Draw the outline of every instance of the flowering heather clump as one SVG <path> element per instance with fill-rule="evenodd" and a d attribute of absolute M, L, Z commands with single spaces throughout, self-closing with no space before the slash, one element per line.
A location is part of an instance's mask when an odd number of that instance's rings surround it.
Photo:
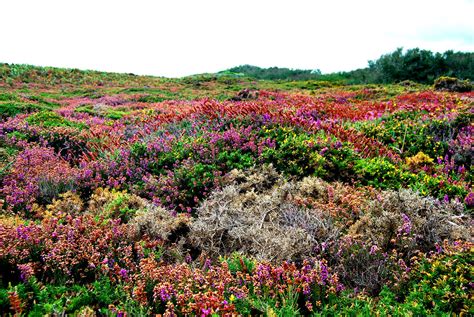
<path fill-rule="evenodd" d="M 32 148 L 21 151 L 17 156 L 13 164 L 9 175 L 4 178 L 1 190 L 9 209 L 14 211 L 20 214 L 24 214 L 31 210 L 32 204 L 37 201 L 42 202 L 51 202 L 53 198 L 57 197 L 60 193 L 75 189 L 76 171 L 65 161 L 57 156 L 51 148 L 37 147 Z M 25 208 L 25 210 L 20 209 Z"/>
<path fill-rule="evenodd" d="M 305 301 L 305 307 L 310 310 L 318 305 L 332 294 L 336 294 L 343 289 L 336 274 L 332 273 L 324 261 L 313 262 L 305 261 L 299 269 L 294 264 L 284 263 L 280 266 L 273 266 L 267 263 L 260 263 L 252 271 L 244 266 L 242 271 L 231 272 L 226 262 L 213 265 L 207 260 L 202 269 L 193 269 L 187 264 L 171 266 L 164 266 L 152 260 L 143 260 L 140 265 L 141 274 L 137 278 L 137 283 L 133 292 L 134 297 L 141 303 L 150 307 L 156 312 L 184 314 L 201 314 L 205 316 L 214 314 L 229 315 L 243 312 L 238 309 L 243 309 L 242 305 L 255 305 L 253 313 L 268 313 L 269 307 L 265 307 L 258 304 L 257 298 L 262 298 L 273 303 L 274 307 L 281 307 L 292 296 L 301 296 Z"/>
<path fill-rule="evenodd" d="M 474 197 L 472 190 L 473 92 L 435 92 L 420 84 L 345 86 L 314 81 L 294 82 L 250 81 L 246 78 L 202 77 L 171 80 L 139 76 L 36 68 L 0 64 L 0 75 L 10 79 L 7 85 L 0 80 L 0 315 L 39 315 L 196 316 L 393 315 L 436 315 L 467 314 L 472 313 L 472 212 Z M 11 68 L 20 67 L 21 75 L 10 78 Z"/>

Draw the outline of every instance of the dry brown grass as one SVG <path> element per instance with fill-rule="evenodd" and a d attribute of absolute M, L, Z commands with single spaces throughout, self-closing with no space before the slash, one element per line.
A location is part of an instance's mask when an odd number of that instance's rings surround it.
<path fill-rule="evenodd" d="M 362 216 L 349 230 L 349 234 L 368 242 L 385 248 L 389 247 L 397 236 L 404 234 L 413 237 L 413 248 L 425 250 L 433 249 L 434 245 L 446 239 L 454 240 L 458 239 L 469 240 L 473 235 L 473 231 L 470 225 L 471 218 L 464 212 L 463 204 L 454 201 L 442 202 L 430 197 L 423 197 L 414 191 L 406 189 L 401 189 L 397 191 L 383 191 L 379 197 L 371 202 Z"/>

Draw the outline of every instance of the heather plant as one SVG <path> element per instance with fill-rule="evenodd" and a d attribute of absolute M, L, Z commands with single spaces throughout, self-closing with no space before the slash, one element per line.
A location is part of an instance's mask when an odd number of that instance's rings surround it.
<path fill-rule="evenodd" d="M 429 168 L 433 165 L 434 159 L 430 157 L 422 152 L 418 152 L 415 156 L 406 158 L 406 165 L 407 163 L 409 169 L 414 172 L 418 172 L 423 168 Z"/>
<path fill-rule="evenodd" d="M 101 103 L 96 103 L 95 105 L 91 105 L 81 106 L 75 109 L 76 112 L 83 113 L 87 113 L 95 116 L 107 118 L 115 120 L 121 119 L 126 115 L 130 114 L 130 110 L 125 107 L 114 107 L 115 103 L 121 104 L 120 100 L 115 101 L 108 101 L 109 104 Z"/>
<path fill-rule="evenodd" d="M 310 310 L 320 302 L 332 294 L 336 294 L 344 288 L 339 284 L 337 274 L 332 273 L 325 263 L 320 261 L 312 262 L 306 261 L 300 268 L 293 264 L 285 263 L 279 266 L 274 266 L 267 263 L 260 263 L 252 272 L 246 271 L 238 272 L 234 275 L 230 270 L 226 262 L 219 265 L 213 265 L 208 259 L 201 268 L 192 269 L 189 265 L 183 264 L 172 266 L 160 266 L 155 260 L 147 259 L 141 262 L 141 269 L 142 275 L 136 277 L 136 285 L 133 291 L 134 298 L 140 303 L 148 306 L 154 313 L 200 314 L 205 316 L 215 314 L 261 314 L 273 311 L 291 311 Z M 304 298 L 303 305 L 295 299 L 299 297 Z M 184 288 L 186 292 L 179 292 Z"/>
<path fill-rule="evenodd" d="M 459 129 L 463 128 L 464 124 L 459 125 L 459 121 L 455 119 L 448 119 L 444 118 L 438 119 L 424 119 L 428 114 L 421 112 L 397 112 L 373 121 L 366 121 L 361 126 L 362 131 L 367 135 L 375 138 L 397 150 L 401 154 L 406 157 L 416 155 L 420 150 L 432 157 L 444 156 L 448 148 L 448 142 L 454 138 L 459 133 Z"/>
<path fill-rule="evenodd" d="M 45 110 L 45 107 L 40 105 L 29 102 L 6 101 L 0 101 L 0 118 L 3 119 L 16 116 L 16 115 L 26 113 L 32 113 L 41 110 Z"/>
<path fill-rule="evenodd" d="M 356 161 L 354 165 L 354 169 L 357 174 L 357 181 L 363 185 L 367 185 L 383 189 L 397 189 L 407 187 L 420 193 L 425 196 L 431 196 L 442 199 L 448 196 L 448 198 L 460 198 L 465 197 L 468 193 L 466 184 L 461 181 L 455 181 L 452 177 L 443 175 L 430 174 L 427 164 L 421 163 L 422 167 L 418 169 L 416 174 L 408 169 L 414 167 L 412 162 L 418 162 L 418 158 L 408 158 L 408 166 L 398 166 L 386 159 L 380 158 L 374 158 L 372 159 L 361 159 Z"/>
<path fill-rule="evenodd" d="M 416 175 L 412 173 L 408 173 L 402 170 L 395 164 L 384 158 L 373 158 L 371 159 L 363 159 L 357 160 L 354 166 L 354 169 L 360 182 L 365 185 L 369 185 L 383 189 L 392 188 L 399 188 L 403 185 L 413 182 L 414 179 L 416 179 Z"/>
<path fill-rule="evenodd" d="M 70 166 L 67 162 L 57 156 L 51 148 L 39 147 L 33 147 L 22 151 L 17 155 L 16 159 L 11 168 L 11 172 L 4 178 L 1 190 L 9 209 L 17 213 L 27 215 L 31 209 L 32 204 L 36 202 L 43 203 L 49 203 L 56 197 L 63 192 L 69 191 L 75 188 L 76 170 Z"/>
<path fill-rule="evenodd" d="M 472 310 L 472 297 L 469 293 L 469 281 L 472 277 L 472 271 L 468 264 L 472 256 L 472 245 L 459 243 L 452 245 L 444 243 L 440 245 L 436 253 L 420 258 L 416 258 L 415 263 L 411 266 L 408 279 L 402 282 L 399 288 L 394 289 L 384 286 L 377 297 L 372 297 L 363 292 L 346 292 L 337 297 L 332 297 L 315 315 L 320 316 L 336 316 L 340 314 L 356 315 L 361 314 L 373 315 L 378 314 L 396 316 L 406 316 L 411 314 L 422 315 L 430 315 L 469 314 Z"/>
<path fill-rule="evenodd" d="M 54 218 L 44 219 L 40 224 L 30 223 L 14 227 L 2 225 L 2 234 L 0 238 L 0 260 L 2 264 L 2 278 L 7 278 L 17 282 L 35 276 L 45 282 L 56 283 L 91 281 L 105 274 L 116 280 L 125 280 L 129 273 L 137 269 L 137 260 L 143 252 L 143 246 L 127 238 L 128 227 L 120 224 L 120 220 L 112 220 L 94 219 L 90 216 L 85 215 L 73 218 L 69 216 L 63 219 Z M 159 242 L 145 239 L 141 240 L 151 250 L 158 248 Z"/>
<path fill-rule="evenodd" d="M 356 187 L 338 182 L 333 182 L 329 183 L 315 177 L 307 177 L 298 182 L 298 191 L 294 198 L 296 202 L 303 205 L 324 210 L 331 215 L 333 219 L 346 225 L 350 225 L 358 216 L 362 209 L 363 210 L 370 200 L 376 197 L 377 191 L 370 187 Z"/>
<path fill-rule="evenodd" d="M 327 136 L 322 133 L 318 133 L 314 135 L 308 134 L 301 130 L 290 127 L 277 127 L 264 128 L 261 134 L 275 141 L 276 147 L 265 149 L 261 155 L 262 161 L 266 163 L 271 163 L 279 170 L 283 171 L 288 174 L 302 177 L 311 175 L 321 177 L 328 180 L 346 180 L 350 179 L 351 169 L 354 158 L 354 152 L 335 138 L 329 135 Z"/>
<path fill-rule="evenodd" d="M 407 307 L 411 307 L 417 313 L 439 314 L 444 313 L 469 314 L 473 312 L 474 308 L 472 301 L 471 284 L 473 276 L 472 262 L 473 260 L 472 245 L 467 245 L 456 252 L 452 252 L 456 247 L 445 246 L 449 249 L 444 252 L 439 251 L 436 255 L 420 259 L 416 266 L 411 274 L 411 279 L 407 286 L 407 293 L 404 303 Z M 438 248 L 442 248 L 442 243 Z"/>
<path fill-rule="evenodd" d="M 407 273 L 410 269 L 410 262 L 404 258 L 402 253 L 395 249 L 390 252 L 386 251 L 374 244 L 366 243 L 348 234 L 342 237 L 338 240 L 329 241 L 321 251 L 319 256 L 327 259 L 329 264 L 339 276 L 341 282 L 347 289 L 352 289 L 356 292 L 365 292 L 373 296 L 378 294 L 383 287 L 397 288 L 399 284 L 407 279 Z"/>
<path fill-rule="evenodd" d="M 125 311 L 131 314 L 144 315 L 146 312 L 145 308 L 141 307 L 135 302 L 130 297 L 123 287 L 115 287 L 108 278 L 104 277 L 88 285 L 49 284 L 45 285 L 35 278 L 30 278 L 25 283 L 14 286 L 10 286 L 0 291 L 0 307 L 3 313 L 15 313 L 28 312 L 32 315 L 47 315 L 72 314 L 80 316 L 85 316 L 96 315 L 96 313 L 105 314 L 116 314 Z M 17 304 L 16 306 L 11 303 L 14 298 L 20 303 L 21 312 Z M 10 299 L 6 298 L 2 299 L 2 291 L 9 295 Z"/>
<path fill-rule="evenodd" d="M 474 129 L 471 125 L 464 128 L 462 128 L 456 138 L 450 141 L 449 144 L 448 154 L 452 159 L 452 164 L 443 164 L 446 166 L 443 166 L 444 172 L 457 172 L 457 174 L 462 174 L 462 171 L 466 171 L 466 170 L 471 168 L 473 160 L 472 155 L 473 157 L 471 145 L 472 145 L 474 141 L 474 137 L 473 135 Z"/>
<path fill-rule="evenodd" d="M 26 223 L 25 219 L 22 218 L 17 215 L 11 215 L 5 214 L 3 210 L 0 213 L 0 224 L 7 227 L 17 227 Z"/>
<path fill-rule="evenodd" d="M 454 77 L 442 76 L 441 76 L 434 81 L 433 88 L 436 90 L 442 91 L 461 92 L 469 92 L 473 90 L 473 86 L 471 82 L 468 80 L 462 80 Z"/>

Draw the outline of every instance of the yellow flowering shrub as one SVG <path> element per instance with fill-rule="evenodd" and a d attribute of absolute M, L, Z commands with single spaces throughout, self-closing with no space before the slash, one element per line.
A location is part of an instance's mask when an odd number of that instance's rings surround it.
<path fill-rule="evenodd" d="M 418 152 L 415 156 L 409 157 L 406 158 L 406 163 L 408 166 L 410 170 L 419 170 L 421 167 L 426 166 L 430 166 L 433 164 L 434 160 L 426 154 L 422 152 Z"/>

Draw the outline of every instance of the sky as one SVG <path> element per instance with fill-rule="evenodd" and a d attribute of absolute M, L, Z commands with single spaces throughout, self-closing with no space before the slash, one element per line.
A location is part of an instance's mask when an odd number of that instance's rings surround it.
<path fill-rule="evenodd" d="M 127 1 L 89 0 L 1 0 L 0 5 L 0 62 L 99 70 L 171 77 L 218 71 L 245 64 L 267 67 L 273 66 L 304 69 L 319 69 L 324 73 L 351 70 L 366 67 L 369 60 L 373 60 L 400 47 L 407 49 L 417 47 L 438 52 L 449 50 L 474 52 L 474 0 L 398 0 L 394 1 L 376 0 L 287 1 L 237 0 L 173 0 L 163 1 L 131 0 Z"/>

